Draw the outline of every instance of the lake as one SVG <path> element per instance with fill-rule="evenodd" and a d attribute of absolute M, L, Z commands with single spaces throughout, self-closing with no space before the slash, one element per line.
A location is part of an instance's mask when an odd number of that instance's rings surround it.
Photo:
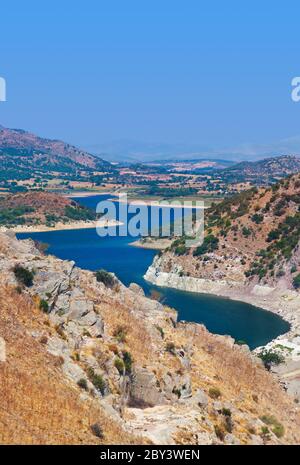
<path fill-rule="evenodd" d="M 50 244 L 47 252 L 63 259 L 74 260 L 79 267 L 91 270 L 102 268 L 115 273 L 120 280 L 126 285 L 134 282 L 140 285 L 148 296 L 153 290 L 160 293 L 163 303 L 176 309 L 180 320 L 191 321 L 204 324 L 210 332 L 220 334 L 229 334 L 237 340 L 244 340 L 252 349 L 266 343 L 289 330 L 289 324 L 278 316 L 272 313 L 242 302 L 227 299 L 205 294 L 197 294 L 154 286 L 146 282 L 143 278 L 144 274 L 157 252 L 152 250 L 144 249 L 130 245 L 136 238 L 127 236 L 123 237 L 108 237 L 100 238 L 94 229 L 84 229 L 82 230 L 69 230 L 38 233 L 26 233 L 16 235 L 21 238 L 30 238 Z M 73 199 L 93 209 L 99 201 L 108 198 L 108 196 L 93 196 Z"/>

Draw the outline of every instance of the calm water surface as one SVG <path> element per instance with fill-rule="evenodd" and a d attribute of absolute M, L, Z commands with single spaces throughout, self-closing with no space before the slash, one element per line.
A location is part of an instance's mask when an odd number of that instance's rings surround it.
<path fill-rule="evenodd" d="M 142 277 L 155 256 L 156 251 L 134 247 L 129 244 L 137 238 L 127 237 L 110 237 L 100 238 L 94 229 L 85 229 L 83 230 L 71 230 L 35 233 L 18 234 L 19 238 L 30 238 L 50 244 L 48 252 L 61 258 L 73 260 L 82 268 L 93 270 L 103 268 L 115 273 L 124 284 L 128 285 L 132 282 L 140 284 L 148 295 L 154 290 L 159 292 L 164 303 L 176 309 L 179 314 L 179 319 L 203 323 L 211 332 L 221 334 L 228 334 L 238 340 L 246 341 L 251 348 L 263 345 L 289 329 L 289 324 L 276 315 L 245 303 L 217 297 L 205 294 L 197 294 L 153 286 L 146 282 Z M 89 207 L 94 208 L 100 199 L 109 198 L 105 195 L 74 199 Z"/>

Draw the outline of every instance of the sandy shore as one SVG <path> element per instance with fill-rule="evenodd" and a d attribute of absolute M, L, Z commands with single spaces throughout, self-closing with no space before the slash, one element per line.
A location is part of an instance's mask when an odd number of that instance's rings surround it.
<path fill-rule="evenodd" d="M 71 193 L 67 193 L 63 194 L 64 197 L 73 198 L 81 198 L 93 196 L 104 195 L 115 195 L 111 192 L 101 191 L 96 192 L 94 191 L 87 192 L 85 191 L 80 191 L 82 192 Z"/>
<path fill-rule="evenodd" d="M 96 221 L 80 221 L 67 223 L 63 223 L 57 222 L 54 227 L 49 227 L 45 225 L 21 226 L 11 227 L 13 228 L 1 227 L 0 232 L 5 232 L 10 231 L 16 233 L 22 233 L 43 232 L 63 230 L 89 229 L 91 229 L 98 227 L 108 227 L 119 226 L 123 223 L 113 220 L 98 220 Z"/>

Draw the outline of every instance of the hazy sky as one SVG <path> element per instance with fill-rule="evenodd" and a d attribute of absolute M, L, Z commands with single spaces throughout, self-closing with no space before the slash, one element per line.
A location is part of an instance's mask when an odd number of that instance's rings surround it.
<path fill-rule="evenodd" d="M 1 2 L 0 15 L 0 75 L 7 80 L 7 103 L 0 103 L 0 124 L 11 127 L 20 127 L 51 137 L 86 146 L 122 139 L 138 140 L 147 142 L 192 143 L 212 147 L 234 147 L 243 144 L 269 144 L 279 140 L 300 135 L 300 104 L 291 100 L 291 78 L 300 75 L 300 38 L 299 34 L 300 2 L 248 1 L 138 0 L 56 1 L 12 1 Z"/>

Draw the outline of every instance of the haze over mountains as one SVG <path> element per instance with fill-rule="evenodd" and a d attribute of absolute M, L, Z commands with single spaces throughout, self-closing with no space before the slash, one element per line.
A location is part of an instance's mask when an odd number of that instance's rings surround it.
<path fill-rule="evenodd" d="M 205 145 L 200 143 L 175 143 L 153 142 L 146 142 L 135 140 L 123 139 L 105 143 L 91 144 L 86 144 L 85 147 L 89 152 L 100 155 L 105 159 L 112 161 L 127 162 L 163 160 L 175 159 L 179 160 L 190 159 L 218 158 L 236 161 L 246 161 L 257 160 L 268 157 L 278 156 L 282 154 L 300 154 L 300 136 L 295 136 L 270 143 L 259 144 L 251 143 L 246 143 L 235 146 L 222 146 L 218 144 L 214 146 Z"/>

